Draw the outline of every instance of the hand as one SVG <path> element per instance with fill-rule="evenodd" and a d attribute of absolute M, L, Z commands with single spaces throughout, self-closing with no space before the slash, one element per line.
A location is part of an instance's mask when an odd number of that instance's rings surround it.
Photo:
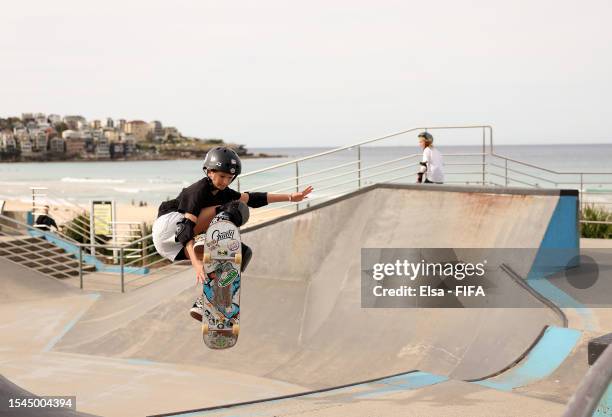
<path fill-rule="evenodd" d="M 193 264 L 193 268 L 195 269 L 196 273 L 196 279 L 198 284 L 203 284 L 205 281 L 206 275 L 203 264 L 199 262 Z"/>
<path fill-rule="evenodd" d="M 311 186 L 307 186 L 303 191 L 291 194 L 291 201 L 294 202 L 299 202 L 303 200 L 308 198 L 307 196 L 313 191 L 313 187 Z"/>

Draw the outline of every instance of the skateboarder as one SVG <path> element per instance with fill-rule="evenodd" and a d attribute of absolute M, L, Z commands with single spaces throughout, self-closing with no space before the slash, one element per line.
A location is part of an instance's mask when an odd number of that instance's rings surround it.
<path fill-rule="evenodd" d="M 418 135 L 419 141 L 419 145 L 423 151 L 423 157 L 420 163 L 420 168 L 417 174 L 417 183 L 431 183 L 442 184 L 444 181 L 443 166 L 443 159 L 441 154 L 438 149 L 433 146 L 433 136 L 427 132 L 423 132 Z"/>
<path fill-rule="evenodd" d="M 221 211 L 227 211 L 239 228 L 248 218 L 248 207 L 256 208 L 277 202 L 300 202 L 306 198 L 313 188 L 309 186 L 302 191 L 289 194 L 275 194 L 263 192 L 250 192 L 240 193 L 228 187 L 242 171 L 241 160 L 232 149 L 225 147 L 217 147 L 210 150 L 206 155 L 203 166 L 205 177 L 181 191 L 177 198 L 162 203 L 159 208 L 158 217 L 154 223 L 152 231 L 154 244 L 159 254 L 171 261 L 190 260 L 195 271 L 198 283 L 204 283 L 205 277 L 202 260 L 196 256 L 194 248 L 194 236 L 205 232 L 214 216 Z M 191 316 L 197 320 L 202 321 L 202 300 L 200 296 L 190 311 Z M 248 264 L 253 253 L 247 245 L 242 244 L 242 271 Z"/>

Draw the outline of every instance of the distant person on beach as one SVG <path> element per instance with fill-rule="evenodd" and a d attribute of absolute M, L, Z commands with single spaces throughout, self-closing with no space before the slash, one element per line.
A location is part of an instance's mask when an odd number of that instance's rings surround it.
<path fill-rule="evenodd" d="M 198 283 L 204 283 L 206 275 L 203 266 L 203 261 L 196 256 L 194 248 L 194 237 L 205 232 L 216 214 L 222 211 L 228 212 L 240 228 L 249 218 L 249 207 L 254 208 L 277 202 L 302 202 L 313 189 L 310 185 L 302 191 L 289 194 L 275 194 L 263 192 L 238 192 L 228 187 L 240 174 L 242 170 L 241 161 L 235 151 L 226 147 L 215 147 L 207 153 L 203 164 L 204 178 L 182 190 L 177 198 L 164 202 L 159 206 L 158 217 L 153 225 L 152 232 L 154 245 L 159 254 L 171 261 L 190 260 L 195 271 Z M 194 319 L 201 321 L 203 312 L 203 295 L 192 306 L 190 313 Z M 242 271 L 246 268 L 252 256 L 252 249 L 242 243 Z"/>
<path fill-rule="evenodd" d="M 438 149 L 433 146 L 433 136 L 427 132 L 423 132 L 418 135 L 420 148 L 423 150 L 423 157 L 420 163 L 420 168 L 417 174 L 417 183 L 429 183 L 442 184 L 444 181 L 443 166 L 443 159 L 441 154 Z"/>
<path fill-rule="evenodd" d="M 43 210 L 43 214 L 37 216 L 35 223 L 36 228 L 40 230 L 47 231 L 51 231 L 51 227 L 54 227 L 56 231 L 59 229 L 54 219 L 48 215 L 49 211 L 49 206 L 45 205 Z"/>

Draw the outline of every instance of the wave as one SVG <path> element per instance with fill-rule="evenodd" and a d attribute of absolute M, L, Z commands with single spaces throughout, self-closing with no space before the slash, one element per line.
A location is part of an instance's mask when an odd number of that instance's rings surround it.
<path fill-rule="evenodd" d="M 181 184 L 185 182 L 185 181 L 178 179 L 157 178 L 156 178 L 152 179 L 148 179 L 147 182 L 150 184 Z"/>
<path fill-rule="evenodd" d="M 124 179 L 120 179 L 86 178 L 81 178 L 65 177 L 61 179 L 61 182 L 72 183 L 87 183 L 110 184 L 122 184 L 127 181 Z"/>
<path fill-rule="evenodd" d="M 113 188 L 113 191 L 120 193 L 136 194 L 141 192 L 144 190 L 137 188 Z"/>

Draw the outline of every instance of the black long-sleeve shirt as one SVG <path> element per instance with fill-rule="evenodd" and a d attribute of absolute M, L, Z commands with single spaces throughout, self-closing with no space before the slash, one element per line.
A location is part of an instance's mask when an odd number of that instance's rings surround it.
<path fill-rule="evenodd" d="M 35 225 L 39 225 L 38 229 L 46 231 L 50 231 L 51 226 L 52 227 L 56 227 L 54 228 L 58 229 L 58 227 L 54 219 L 47 215 L 43 214 L 38 216 L 35 222 Z"/>

